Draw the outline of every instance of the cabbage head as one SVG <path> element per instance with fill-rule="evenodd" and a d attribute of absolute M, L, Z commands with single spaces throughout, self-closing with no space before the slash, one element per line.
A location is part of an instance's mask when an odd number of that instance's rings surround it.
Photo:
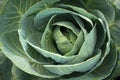
<path fill-rule="evenodd" d="M 0 0 L 0 80 L 111 80 L 117 78 L 120 74 L 120 63 L 119 59 L 120 43 L 120 0 Z"/>

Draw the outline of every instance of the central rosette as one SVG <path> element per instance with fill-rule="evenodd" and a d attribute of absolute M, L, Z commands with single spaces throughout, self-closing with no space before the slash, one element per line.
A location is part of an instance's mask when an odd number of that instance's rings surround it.
<path fill-rule="evenodd" d="M 77 33 L 76 36 L 74 32 L 73 34 L 73 31 L 67 28 L 67 26 L 69 27 L 74 26 L 72 23 L 68 22 L 65 22 L 70 25 L 66 25 L 66 27 L 64 24 L 59 26 L 59 22 L 58 25 L 56 23 L 56 28 L 54 29 L 53 36 L 54 40 L 58 50 L 59 50 L 61 54 L 65 54 L 69 52 L 71 49 L 72 51 L 72 49 L 77 37 Z M 60 23 L 62 23 L 61 21 Z M 77 27 L 73 27 L 75 28 Z"/>
<path fill-rule="evenodd" d="M 96 45 L 97 33 L 97 29 L 96 25 L 102 26 L 98 19 L 98 22 L 99 23 L 92 22 L 89 18 L 85 17 L 81 17 L 75 13 L 71 14 L 67 12 L 68 13 L 56 14 L 58 15 L 54 14 L 55 15 L 51 16 L 49 21 L 45 28 L 41 38 L 41 48 L 50 52 L 53 52 L 54 54 L 58 54 L 62 56 L 71 57 L 69 56 L 74 56 L 74 57 L 79 54 L 80 61 L 83 61 L 89 57 L 93 55 L 92 54 Z M 94 17 L 92 18 L 97 20 L 97 18 L 96 17 L 90 14 L 90 15 Z M 99 30 L 103 28 L 98 27 Z M 36 24 L 38 25 L 37 22 Z M 102 30 L 101 32 L 103 32 Z M 98 45 L 99 47 L 99 44 Z"/>
<path fill-rule="evenodd" d="M 32 61 L 36 63 L 33 68 L 35 71 L 41 74 L 41 71 L 34 69 L 36 65 L 43 69 L 44 70 L 45 70 L 44 74 L 51 77 L 60 77 L 65 75 L 69 75 L 75 72 L 83 73 L 86 72 L 91 72 L 95 70 L 98 66 L 100 66 L 104 59 L 107 54 L 109 54 L 110 48 L 110 36 L 108 26 L 104 17 L 105 16 L 99 16 L 99 14 L 102 15 L 99 11 L 95 11 L 96 16 L 88 12 L 81 8 L 73 6 L 67 5 L 62 5 L 56 8 L 51 8 L 45 9 L 39 12 L 38 9 L 34 10 L 32 8 L 28 10 L 22 18 L 20 22 L 21 23 L 21 27 L 18 32 L 19 32 L 19 39 L 21 43 L 22 47 L 25 52 L 25 56 L 26 54 Z"/>
<path fill-rule="evenodd" d="M 50 37 L 52 38 L 48 38 L 48 42 L 47 45 L 47 46 L 50 45 L 49 46 L 53 45 L 53 47 L 43 47 L 45 49 L 49 51 L 50 51 L 63 55 L 71 55 L 76 54 L 79 49 L 77 49 L 73 51 L 72 49 L 76 47 L 77 46 L 77 42 L 79 41 L 76 41 L 79 35 L 81 38 L 82 39 L 78 42 L 84 43 L 83 42 L 83 38 L 84 40 L 82 32 L 80 32 L 80 30 L 80 28 L 77 28 L 72 22 L 68 21 L 60 21 L 55 23 L 54 23 L 50 26 L 49 27 L 49 31 L 47 28 L 44 33 L 45 35 L 46 33 L 45 37 L 48 36 L 46 37 Z M 45 42 L 44 42 L 46 38 L 44 40 L 44 36 L 42 42 L 47 43 Z M 50 42 L 52 44 L 49 44 Z M 81 45 L 80 43 L 78 44 Z M 78 34 L 80 33 L 80 35 Z"/>

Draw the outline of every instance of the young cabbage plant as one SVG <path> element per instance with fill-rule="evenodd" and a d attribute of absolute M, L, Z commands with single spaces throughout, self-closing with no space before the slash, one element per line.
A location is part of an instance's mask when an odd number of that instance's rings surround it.
<path fill-rule="evenodd" d="M 117 78 L 120 74 L 119 54 L 120 46 L 120 0 L 0 0 L 0 52 L 0 79 L 3 80 L 111 80 Z"/>

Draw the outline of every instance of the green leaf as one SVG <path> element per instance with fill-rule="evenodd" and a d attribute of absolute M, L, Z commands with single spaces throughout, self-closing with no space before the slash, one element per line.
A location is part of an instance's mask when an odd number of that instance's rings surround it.
<path fill-rule="evenodd" d="M 52 60 L 47 58 L 43 56 L 31 46 L 29 44 L 26 51 L 25 51 L 27 56 L 33 61 L 40 64 L 49 64 L 54 63 Z M 36 44 L 38 45 L 36 46 L 41 46 L 40 43 L 42 35 L 39 33 L 35 33 L 37 34 L 29 35 L 27 39 L 27 40 L 35 43 Z M 33 55 L 33 53 L 34 53 L 34 54 Z"/>
<path fill-rule="evenodd" d="M 76 27 L 72 22 L 66 21 L 59 21 L 55 23 L 52 25 L 57 26 L 61 26 L 69 29 L 73 31 L 74 34 L 78 35 L 80 31 L 79 28 Z"/>
<path fill-rule="evenodd" d="M 42 32 L 38 34 L 40 35 L 38 36 L 36 36 L 36 34 L 39 35 L 36 33 L 38 33 L 35 29 L 33 23 L 33 16 L 28 16 L 30 17 L 25 18 L 25 20 L 21 27 L 23 28 L 18 30 L 19 36 L 18 34 L 20 41 L 20 42 L 22 45 L 22 47 L 26 55 L 34 61 L 38 63 L 40 63 L 44 64 L 49 63 L 47 59 L 43 56 L 38 53 L 40 52 L 38 52 L 33 48 L 29 45 L 28 44 L 26 40 L 28 37 L 34 34 L 35 34 L 34 36 L 36 37 L 33 39 L 39 39 L 38 41 L 38 43 L 40 39 L 41 42 L 42 35 L 43 33 Z M 40 57 L 41 57 L 41 59 L 37 58 Z M 34 52 L 35 54 L 36 55 L 33 54 Z M 41 46 L 40 44 L 39 46 Z"/>
<path fill-rule="evenodd" d="M 88 12 L 86 12 L 88 11 L 83 8 L 78 7 L 70 5 L 61 4 L 59 7 L 72 11 L 80 14 L 79 16 L 82 16 L 83 18 L 86 17 L 88 17 L 84 19 L 92 24 L 90 25 L 94 25 L 93 24 L 91 20 L 97 19 L 95 18 L 97 17 L 92 14 Z"/>
<path fill-rule="evenodd" d="M 69 51 L 73 48 L 73 46 L 68 39 L 64 36 L 60 30 L 60 27 L 59 27 L 55 28 L 55 29 L 53 33 L 53 37 L 55 41 L 57 47 L 59 51 L 63 54 L 67 53 Z M 60 39 L 60 37 L 61 37 L 61 38 Z"/>
<path fill-rule="evenodd" d="M 85 4 L 83 0 L 62 0 L 57 4 L 65 4 L 75 6 L 84 8 L 85 6 Z"/>
<path fill-rule="evenodd" d="M 100 48 L 102 45 L 103 45 L 106 38 L 107 36 L 108 40 L 107 39 L 108 44 L 107 47 L 109 47 L 105 50 L 108 50 L 109 53 L 109 49 L 110 41 L 111 39 L 109 26 L 107 21 L 104 15 L 101 11 L 97 10 L 94 10 L 93 13 L 94 14 L 99 18 L 101 19 L 98 19 L 100 23 L 100 25 L 98 25 L 98 29 L 97 32 L 99 33 L 100 32 L 101 33 L 102 31 L 102 35 L 96 35 L 98 36 L 97 39 L 98 37 L 97 44 L 97 46 L 98 44 Z M 98 24 L 99 24 L 99 23 L 98 22 Z M 100 27 L 102 28 L 99 28 Z M 106 33 L 107 33 L 107 34 L 106 35 Z"/>
<path fill-rule="evenodd" d="M 120 73 L 120 60 L 118 58 L 117 66 L 115 68 L 114 72 L 112 76 L 115 78 L 119 77 Z M 119 55 L 119 54 L 118 53 L 118 55 Z"/>
<path fill-rule="evenodd" d="M 81 33 L 79 33 L 77 38 L 73 46 L 72 50 L 65 54 L 65 56 L 70 56 L 76 54 L 80 49 L 84 41 L 84 35 L 82 31 L 79 32 Z"/>
<path fill-rule="evenodd" d="M 41 38 L 41 42 L 40 40 L 41 45 L 40 43 L 42 49 L 44 49 L 51 52 L 58 53 L 60 52 L 56 49 L 54 42 L 53 36 L 52 23 L 54 19 L 56 16 L 57 15 L 55 15 L 51 17 L 45 29 Z"/>
<path fill-rule="evenodd" d="M 97 22 L 96 20 L 97 26 L 96 25 L 97 29 L 97 37 L 96 48 L 98 48 L 102 47 L 102 44 L 103 46 L 107 35 L 109 35 L 109 31 L 108 26 L 109 28 L 108 24 L 105 19 L 104 16 L 100 16 L 103 15 L 100 11 L 94 11 L 94 13 L 98 18 Z M 110 40 L 110 35 L 109 38 Z M 107 34 L 106 35 L 106 33 L 107 33 Z"/>
<path fill-rule="evenodd" d="M 23 16 L 20 21 L 21 29 L 20 29 L 22 33 L 24 36 L 25 37 L 26 35 L 26 37 L 34 31 L 31 29 L 35 29 L 34 28 L 43 32 L 43 26 L 44 28 L 47 23 L 46 21 L 44 26 L 42 23 L 41 25 L 36 27 L 35 25 L 34 27 L 34 19 L 35 15 L 42 11 L 42 10 L 47 9 L 52 6 L 57 2 L 60 0 L 51 0 L 53 1 L 45 0 L 40 0 L 42 1 L 37 1 L 37 3 L 33 5 L 27 10 Z M 45 21 L 44 19 L 43 21 Z M 41 28 L 42 26 L 42 30 Z M 29 27 L 26 27 L 27 26 Z"/>
<path fill-rule="evenodd" d="M 85 9 L 91 12 L 91 11 L 95 10 L 99 10 L 104 14 L 107 19 L 107 20 L 109 23 L 110 25 L 112 21 L 113 22 L 115 18 L 115 11 L 113 6 L 106 0 L 85 0 L 83 1 L 85 4 Z"/>
<path fill-rule="evenodd" d="M 28 74 L 25 72 L 21 70 L 14 65 L 13 64 L 12 71 L 13 76 L 12 80 L 44 80 L 46 79 L 42 78 L 32 75 Z"/>
<path fill-rule="evenodd" d="M 0 64 L 2 64 L 6 59 L 6 58 L 2 51 L 1 50 L 0 48 Z"/>
<path fill-rule="evenodd" d="M 97 51 L 99 52 L 95 54 L 98 54 L 93 57 L 83 62 L 79 63 L 71 64 L 57 65 L 43 65 L 47 70 L 53 73 L 61 75 L 69 74 L 75 71 L 76 72 L 85 72 L 89 70 L 95 66 L 96 64 L 100 59 L 101 55 L 101 51 Z"/>
<path fill-rule="evenodd" d="M 34 18 L 34 24 L 35 26 L 39 27 L 39 26 L 47 21 L 47 23 L 52 16 L 56 14 L 72 14 L 72 15 L 75 15 L 81 17 L 83 19 L 89 22 L 90 22 L 91 25 L 93 26 L 93 24 L 91 20 L 91 18 L 96 18 L 95 16 L 93 17 L 93 16 L 89 16 L 90 15 L 90 13 L 84 12 L 84 13 L 77 13 L 73 11 L 68 10 L 63 8 L 50 8 L 41 11 L 35 16 L 35 18 Z M 86 16 L 83 16 L 83 14 L 85 14 Z M 82 11 L 81 8 L 79 10 Z M 41 21 L 39 22 L 39 21 Z M 78 8 L 78 7 L 77 7 Z M 88 16 L 89 16 L 89 17 Z"/>
<path fill-rule="evenodd" d="M 96 69 L 98 66 L 100 66 L 104 60 L 105 57 L 109 54 L 109 51 L 110 51 L 110 43 L 111 43 L 110 31 L 109 31 L 109 27 L 107 22 L 104 16 L 103 13 L 100 12 L 101 11 L 95 10 L 93 13 L 95 14 L 97 17 L 100 18 L 100 21 L 102 26 L 98 26 L 98 27 L 101 27 L 101 28 L 98 28 L 99 31 L 102 28 L 103 28 L 102 31 L 104 31 L 102 36 L 100 35 L 100 36 L 98 36 L 98 39 L 101 37 L 101 39 L 98 42 L 100 42 L 101 44 L 97 43 L 97 45 L 99 45 L 99 47 L 98 48 L 102 49 L 102 51 L 104 51 L 103 56 L 102 56 L 102 59 L 100 60 L 100 62 L 98 62 L 98 64 L 93 68 L 92 72 L 94 69 Z M 103 46 L 100 46 L 102 44 L 103 45 L 105 46 L 103 48 L 99 48 Z M 103 20 L 101 21 L 101 20 Z M 105 42 L 107 42 L 105 43 Z"/>
<path fill-rule="evenodd" d="M 91 31 L 87 36 L 85 39 L 86 40 L 82 43 L 84 44 L 82 45 L 80 50 L 76 56 L 75 59 L 71 60 L 73 61 L 67 62 L 71 64 L 72 62 L 72 64 L 75 63 L 81 62 L 85 60 L 86 59 L 91 56 L 94 50 L 96 42 L 96 24 Z"/>
<path fill-rule="evenodd" d="M 19 27 L 20 29 L 19 21 L 24 14 L 28 8 L 29 8 L 35 3 L 39 1 L 40 0 L 5 0 L 2 7 L 0 13 L 1 11 L 0 16 L 0 34 L 6 32 L 17 30 Z"/>
<path fill-rule="evenodd" d="M 5 3 L 8 1 L 6 0 L 0 0 L 0 15 L 1 13 Z"/>
<path fill-rule="evenodd" d="M 85 39 L 88 34 L 87 29 L 86 31 L 85 26 L 81 19 L 76 16 L 73 16 L 75 20 L 80 27 L 84 34 L 84 37 Z"/>
<path fill-rule="evenodd" d="M 12 72 L 11 74 L 12 62 L 8 59 L 6 58 L 0 65 L 0 80 L 12 80 Z M 1 59 L 1 58 L 0 57 L 0 59 Z"/>
<path fill-rule="evenodd" d="M 52 79 L 48 78 L 44 78 L 32 75 L 28 74 L 25 72 L 21 70 L 17 67 L 14 65 L 13 64 L 12 71 L 13 76 L 12 80 L 58 80 L 58 78 Z"/>
<path fill-rule="evenodd" d="M 116 44 L 118 49 L 119 49 L 120 45 L 120 34 L 119 36 L 120 32 L 120 17 L 119 13 L 120 15 L 120 10 L 118 9 L 116 9 L 116 16 L 115 21 L 111 24 L 110 29 L 111 34 L 112 38 Z"/>
<path fill-rule="evenodd" d="M 73 45 L 71 41 L 74 37 L 74 41 L 75 43 L 75 40 L 77 36 L 79 33 L 79 29 L 77 27 L 76 28 L 74 24 L 68 21 L 59 21 L 53 24 L 55 27 L 53 34 L 53 37 L 55 40 L 57 47 L 59 50 L 60 51 L 63 53 L 65 53 L 71 50 L 73 46 L 74 43 L 73 42 Z M 69 37 L 67 39 L 67 34 L 65 37 L 64 31 L 63 33 L 60 29 L 66 29 L 66 31 L 65 32 L 68 33 Z"/>
<path fill-rule="evenodd" d="M 50 73 L 46 70 L 43 68 L 42 67 L 39 63 L 39 65 L 40 69 L 39 67 L 40 72 L 36 72 L 38 71 L 34 70 L 38 68 L 35 66 L 33 66 L 38 64 L 33 62 L 31 63 L 35 63 L 33 64 L 29 63 L 31 62 L 25 54 L 22 48 L 20 42 L 19 44 L 18 32 L 16 31 L 13 32 L 11 32 L 3 34 L 1 38 L 2 45 L 1 49 L 2 47 L 2 50 L 7 57 L 19 68 L 24 71 L 30 74 L 42 77 L 51 78 L 57 77 L 57 75 L 55 75 L 51 73 Z"/>

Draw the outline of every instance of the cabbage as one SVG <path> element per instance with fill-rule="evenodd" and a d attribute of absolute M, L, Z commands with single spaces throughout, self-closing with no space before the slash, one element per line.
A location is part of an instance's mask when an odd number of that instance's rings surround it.
<path fill-rule="evenodd" d="M 120 67 L 119 66 L 119 61 L 120 39 L 120 10 L 120 2 L 117 0 L 1 0 L 0 9 L 0 52 L 0 79 L 3 80 L 110 80 L 119 76 L 120 72 L 119 71 Z"/>

